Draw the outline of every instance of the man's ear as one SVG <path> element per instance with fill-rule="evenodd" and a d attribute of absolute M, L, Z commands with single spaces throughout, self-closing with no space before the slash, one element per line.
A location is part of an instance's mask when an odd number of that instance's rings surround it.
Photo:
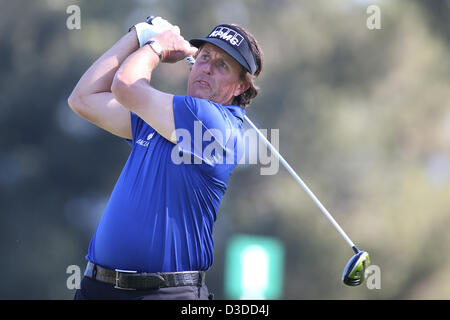
<path fill-rule="evenodd" d="M 237 86 L 235 90 L 234 95 L 236 97 L 240 95 L 246 91 L 250 88 L 250 83 L 247 81 L 241 81 L 239 85 Z"/>

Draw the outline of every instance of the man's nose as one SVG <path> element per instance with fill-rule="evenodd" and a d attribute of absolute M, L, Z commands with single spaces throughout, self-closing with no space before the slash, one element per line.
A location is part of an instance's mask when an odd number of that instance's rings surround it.
<path fill-rule="evenodd" d="M 212 73 L 212 63 L 213 62 L 209 61 L 203 65 L 203 70 L 202 70 L 204 73 L 208 74 L 208 75 Z"/>

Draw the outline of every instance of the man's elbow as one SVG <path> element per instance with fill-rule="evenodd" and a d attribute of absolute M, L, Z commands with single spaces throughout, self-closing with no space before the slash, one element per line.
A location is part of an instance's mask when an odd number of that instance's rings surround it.
<path fill-rule="evenodd" d="M 81 98 L 74 90 L 70 95 L 68 98 L 68 104 L 73 111 L 79 114 L 82 108 L 81 106 L 82 106 Z"/>
<path fill-rule="evenodd" d="M 134 107 L 137 103 L 137 98 L 139 94 L 139 84 L 135 82 L 136 83 L 131 83 L 121 78 L 117 74 L 112 83 L 111 87 L 111 91 L 116 100 L 122 105 L 129 110 L 133 111 Z"/>
<path fill-rule="evenodd" d="M 68 99 L 68 104 L 72 110 L 74 112 L 81 117 L 89 120 L 89 112 L 90 114 L 89 106 L 86 102 L 85 100 L 85 96 L 82 95 L 78 93 L 74 90 L 70 95 Z"/>
<path fill-rule="evenodd" d="M 113 81 L 111 87 L 111 91 L 115 98 L 119 103 L 121 103 L 125 100 L 126 101 L 127 96 L 130 94 L 128 93 L 130 89 L 128 84 L 121 79 L 121 78 L 116 76 Z"/>

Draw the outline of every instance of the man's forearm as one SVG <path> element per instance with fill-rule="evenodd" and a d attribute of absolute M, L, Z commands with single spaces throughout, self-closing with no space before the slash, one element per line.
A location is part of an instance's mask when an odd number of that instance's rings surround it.
<path fill-rule="evenodd" d="M 136 31 L 132 30 L 124 36 L 98 59 L 90 67 L 83 75 L 73 91 L 72 95 L 77 95 L 81 96 L 103 92 L 110 92 L 113 79 L 116 72 L 124 60 L 131 54 L 139 48 L 138 40 L 136 35 Z"/>
<path fill-rule="evenodd" d="M 140 92 L 148 90 L 152 72 L 155 69 L 159 62 L 159 58 L 151 48 L 146 45 L 137 51 L 131 54 L 121 65 L 116 74 L 112 84 L 112 91 L 116 99 L 125 107 L 133 111 L 133 106 L 145 104 L 149 97 L 146 95 L 140 94 Z"/>
<path fill-rule="evenodd" d="M 161 102 L 157 97 L 157 90 L 149 85 L 152 73 L 160 61 L 158 55 L 150 45 L 145 45 L 132 54 L 122 63 L 115 76 L 112 85 L 112 92 L 116 100 L 121 103 L 124 107 L 136 113 L 139 113 L 139 108 L 147 108 L 153 105 L 152 100 Z M 195 54 L 197 48 L 191 47 L 189 43 L 181 36 L 179 27 L 175 26 L 157 35 L 152 38 L 161 46 L 161 62 L 174 62 L 182 60 L 185 56 Z"/>

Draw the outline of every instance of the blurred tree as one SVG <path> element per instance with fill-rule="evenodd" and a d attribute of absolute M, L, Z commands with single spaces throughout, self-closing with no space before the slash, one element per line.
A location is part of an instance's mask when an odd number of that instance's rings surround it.
<path fill-rule="evenodd" d="M 173 1 L 76 1 L 81 10 L 81 30 L 68 30 L 66 9 L 73 1 L 18 1 L 3 3 L 0 15 L 0 213 L 0 236 L 1 272 L 6 275 L 0 293 L 2 299 L 23 298 L 27 299 L 72 298 L 73 292 L 66 288 L 66 267 L 73 264 L 84 268 L 84 255 L 111 191 L 130 150 L 126 143 L 79 118 L 68 107 L 67 98 L 79 78 L 92 62 L 122 36 L 130 26 L 150 14 L 161 15 L 179 24 L 186 38 L 207 34 L 214 25 L 225 22 L 237 22 L 249 28 L 263 46 L 265 57 L 265 69 L 257 83 L 263 89 L 247 113 L 260 128 L 278 128 L 282 153 L 357 244 L 371 253 L 373 263 L 380 266 L 382 274 L 381 290 L 343 287 L 339 276 L 352 252 L 312 202 L 281 166 L 276 176 L 262 176 L 257 165 L 240 166 L 232 176 L 215 227 L 215 263 L 208 276 L 208 284 L 218 299 L 223 297 L 224 253 L 228 239 L 234 232 L 276 236 L 286 245 L 285 299 L 417 298 L 450 298 L 450 288 L 447 279 L 450 261 L 444 254 L 448 243 L 450 176 L 450 118 L 448 1 L 372 1 L 381 8 L 382 30 L 369 30 L 366 25 L 368 1 L 273 1 L 235 0 L 226 2 L 199 0 L 187 2 Z M 184 95 L 188 67 L 182 64 L 159 66 L 154 85 L 160 89 Z"/>
<path fill-rule="evenodd" d="M 427 20 L 427 22 L 432 30 L 437 32 L 440 36 L 443 41 L 445 41 L 448 46 L 450 46 L 450 28 L 448 22 L 450 19 L 450 1 L 446 0 L 422 1 L 424 0 L 416 2 L 423 10 Z"/>

